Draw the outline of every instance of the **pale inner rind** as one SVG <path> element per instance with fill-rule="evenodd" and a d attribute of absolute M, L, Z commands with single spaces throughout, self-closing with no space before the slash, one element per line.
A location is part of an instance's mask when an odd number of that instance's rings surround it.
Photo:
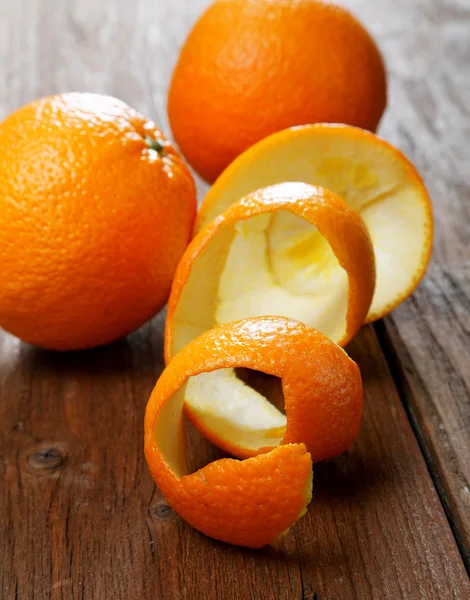
<path fill-rule="evenodd" d="M 293 318 L 317 329 L 335 341 L 339 340 L 345 334 L 348 293 L 347 274 L 339 264 L 328 243 L 313 225 L 288 211 L 276 211 L 237 222 L 230 235 L 222 233 L 225 244 L 209 242 L 197 259 L 175 315 L 175 352 L 197 335 L 198 296 L 206 311 L 205 325 L 200 332 L 210 327 L 249 317 L 269 315 Z M 230 444 L 252 451 L 280 444 L 285 432 L 286 417 L 262 395 L 239 380 L 232 369 L 222 369 L 190 378 L 187 383 L 185 401 L 191 408 L 191 412 L 208 429 L 216 433 Z M 205 270 L 200 267 L 209 263 L 208 258 L 215 250 L 218 254 L 210 269 Z M 212 323 L 207 327 L 207 312 L 212 312 Z M 195 311 L 188 312 L 191 298 Z M 218 279 L 215 287 L 213 276 Z"/>
<path fill-rule="evenodd" d="M 215 320 L 217 325 L 253 316 L 272 315 L 293 318 L 317 329 L 335 341 L 339 341 L 345 333 L 348 285 L 346 272 L 341 268 L 328 243 L 315 227 L 300 217 L 286 211 L 260 215 L 245 221 L 240 221 L 236 226 L 237 232 L 230 248 L 224 270 L 220 279 Z"/>
<path fill-rule="evenodd" d="M 413 284 L 429 254 L 431 218 L 425 198 L 426 193 L 409 164 L 391 148 L 364 135 L 346 134 L 342 126 L 320 126 L 311 128 L 301 128 L 289 134 L 289 140 L 265 145 L 258 154 L 254 146 L 250 160 L 239 159 L 239 166 L 221 177 L 210 190 L 211 204 L 202 227 L 210 220 L 223 212 L 234 202 L 252 192 L 270 185 L 286 182 L 302 182 L 327 188 L 348 202 L 361 216 L 368 229 L 374 246 L 377 280 L 369 315 L 375 316 L 396 302 Z"/>
<path fill-rule="evenodd" d="M 181 477 L 188 474 L 188 470 L 185 451 L 185 439 L 183 413 L 183 406 L 186 390 L 186 383 L 173 394 L 161 408 L 155 422 L 153 432 L 154 439 L 158 440 L 159 447 L 170 469 L 179 477 Z"/>
<path fill-rule="evenodd" d="M 234 369 L 222 369 L 207 373 L 202 373 L 189 379 L 186 390 L 185 400 L 191 407 L 193 413 L 209 429 L 220 434 L 225 440 L 249 450 L 254 451 L 262 447 L 278 446 L 284 435 L 286 424 L 286 417 L 263 396 L 240 380 L 236 375 Z"/>

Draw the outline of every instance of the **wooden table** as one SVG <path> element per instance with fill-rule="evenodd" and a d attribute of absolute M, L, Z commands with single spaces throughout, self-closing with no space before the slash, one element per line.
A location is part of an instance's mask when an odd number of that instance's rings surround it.
<path fill-rule="evenodd" d="M 349 453 L 315 468 L 314 498 L 307 514 L 283 540 L 259 552 L 219 544 L 190 528 L 171 510 L 151 480 L 143 457 L 142 429 L 145 404 L 162 367 L 162 315 L 125 340 L 95 351 L 61 354 L 41 351 L 0 333 L 0 597 L 5 600 L 114 599 L 328 600 L 469 599 L 470 550 L 470 218 L 470 3 L 466 0 L 356 0 L 345 3 L 370 27 L 384 52 L 389 71 L 390 99 L 380 133 L 405 151 L 424 176 L 435 204 L 436 234 L 432 265 L 417 292 L 384 321 L 363 329 L 348 349 L 361 368 L 365 385 L 365 415 L 359 438 Z M 31 99 L 59 91 L 92 91 L 116 95 L 150 116 L 169 133 L 164 97 L 178 48 L 206 0 L 0 0 L 0 118 Z M 192 432 L 189 458 L 195 467 L 221 454 Z"/>

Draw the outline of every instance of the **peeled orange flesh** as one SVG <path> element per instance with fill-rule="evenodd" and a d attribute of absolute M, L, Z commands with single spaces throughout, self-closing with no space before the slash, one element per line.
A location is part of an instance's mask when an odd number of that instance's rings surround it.
<path fill-rule="evenodd" d="M 260 188 L 278 183 L 299 181 L 326 187 L 343 198 L 361 217 L 368 229 L 374 247 L 377 277 L 375 292 L 367 317 L 368 322 L 382 317 L 393 309 L 413 291 L 425 273 L 431 255 L 433 224 L 431 202 L 425 187 L 417 171 L 401 152 L 372 133 L 351 126 L 319 124 L 293 128 L 274 134 L 258 143 L 237 158 L 220 176 L 204 199 L 196 223 L 196 233 L 240 198 Z M 318 237 L 318 243 L 311 246 L 311 252 L 321 252 L 322 239 Z"/>
<path fill-rule="evenodd" d="M 197 235 L 186 251 L 177 269 L 169 301 L 165 331 L 165 356 L 167 363 L 190 342 L 212 327 L 243 318 L 267 315 L 280 315 L 298 320 L 319 330 L 334 341 L 346 344 L 363 324 L 373 295 L 375 276 L 373 252 L 367 231 L 359 216 L 340 198 L 324 189 L 302 184 L 289 183 L 270 187 L 249 195 L 231 206 Z M 286 418 L 265 397 L 242 382 L 233 371 L 227 368 L 193 379 L 185 389 L 185 413 L 201 431 L 219 446 L 240 457 L 251 456 L 286 439 Z M 336 442 L 330 444 L 334 413 L 332 408 L 330 425 L 314 440 L 306 432 L 296 441 L 305 441 L 314 461 L 339 454 L 350 445 L 357 431 L 357 412 L 341 416 L 345 428 Z M 330 388 L 332 406 L 344 384 L 338 363 L 331 373 L 340 390 Z M 321 395 L 322 384 L 310 382 L 313 390 Z M 299 358 L 298 370 L 306 368 Z M 347 356 L 338 348 L 340 360 Z M 318 431 L 312 423 L 310 432 Z"/>
<path fill-rule="evenodd" d="M 205 332 L 185 346 L 168 365 L 157 383 L 147 406 L 145 420 L 145 453 L 152 476 L 171 506 L 189 523 L 207 535 L 230 543 L 257 548 L 269 543 L 285 531 L 304 513 L 311 498 L 312 460 L 305 447 L 311 448 L 315 457 L 340 451 L 357 433 L 362 411 L 362 385 L 358 367 L 340 348 L 323 335 L 301 323 L 281 317 L 260 317 L 226 324 Z M 242 367 L 263 372 L 281 379 L 285 398 L 285 422 L 280 431 L 266 429 L 269 423 L 256 401 L 253 408 L 258 417 L 261 429 L 256 430 L 256 418 L 246 423 L 232 414 L 230 386 L 219 389 L 224 412 L 219 417 L 259 444 L 264 444 L 263 454 L 241 461 L 230 459 L 218 460 L 192 474 L 188 474 L 185 457 L 183 406 L 189 388 L 206 387 L 210 394 L 211 381 L 217 382 L 217 373 L 224 373 L 237 367 Z M 225 438 L 223 428 L 218 430 Z"/>

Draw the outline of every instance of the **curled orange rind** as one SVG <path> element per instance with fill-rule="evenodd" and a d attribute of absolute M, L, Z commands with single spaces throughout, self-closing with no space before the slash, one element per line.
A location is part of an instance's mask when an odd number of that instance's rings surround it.
<path fill-rule="evenodd" d="M 364 322 L 373 295 L 375 278 L 373 251 L 367 231 L 359 216 L 340 198 L 325 189 L 298 183 L 272 186 L 249 195 L 231 206 L 197 235 L 186 251 L 177 270 L 169 302 L 165 333 L 165 355 L 167 362 L 198 335 L 217 325 L 252 316 L 279 315 L 295 319 L 315 328 L 342 345 L 351 339 Z M 227 369 L 190 383 L 185 392 L 185 412 L 198 429 L 214 443 L 241 458 L 255 455 L 265 446 L 276 446 L 284 437 L 285 420 L 263 396 L 240 381 L 232 370 Z M 348 434 L 330 444 L 331 432 L 337 417 L 333 410 L 327 428 L 314 427 L 296 439 L 305 442 L 314 462 L 338 454 L 352 444 L 358 425 L 357 414 L 341 413 L 341 420 Z M 256 439 L 251 431 L 263 431 L 263 439 Z M 268 439 L 273 431 L 271 445 Z"/>
<path fill-rule="evenodd" d="M 399 150 L 375 134 L 353 126 L 338 124 L 315 124 L 290 128 L 266 137 L 236 158 L 219 177 L 207 194 L 200 208 L 196 223 L 196 232 L 200 231 L 234 202 L 258 189 L 283 182 L 298 181 L 325 187 L 337 194 L 359 213 L 369 232 L 374 249 L 377 275 L 375 292 L 367 317 L 367 323 L 385 316 L 411 294 L 423 277 L 431 256 L 433 232 L 433 221 L 431 201 L 424 184 L 417 170 Z"/>
<path fill-rule="evenodd" d="M 208 535 L 235 544 L 258 548 L 272 541 L 305 512 L 310 496 L 312 463 L 346 451 L 357 435 L 362 411 L 362 385 L 358 367 L 342 349 L 364 323 L 382 317 L 409 295 L 423 277 L 431 254 L 433 222 L 430 199 L 416 170 L 398 150 L 373 134 L 345 125 L 311 125 L 278 132 L 253 146 L 230 165 L 207 194 L 198 217 L 195 236 L 178 266 L 169 302 L 165 332 L 165 359 L 168 364 L 147 406 L 145 449 L 152 476 L 173 507 L 191 524 Z M 183 411 L 207 438 L 242 460 L 219 460 L 188 476 L 184 456 Z M 238 366 L 280 378 L 285 406 L 285 415 L 273 406 L 265 395 L 244 383 L 238 376 Z"/>
<path fill-rule="evenodd" d="M 362 385 L 358 367 L 341 348 L 323 335 L 299 322 L 281 317 L 260 317 L 229 323 L 204 332 L 184 347 L 168 365 L 157 383 L 147 406 L 145 421 L 145 453 L 152 476 L 171 506 L 194 527 L 207 535 L 229 543 L 256 548 L 270 543 L 292 525 L 305 511 L 311 497 L 312 459 L 305 446 L 311 447 L 316 459 L 325 454 L 325 444 L 329 445 L 326 454 L 335 453 L 355 437 L 360 422 L 362 406 Z M 192 474 L 187 474 L 183 420 L 183 405 L 188 386 L 195 382 L 210 386 L 210 377 L 238 366 L 263 372 L 281 378 L 285 401 L 285 425 L 280 439 L 275 439 L 277 432 L 251 429 L 252 439 L 268 441 L 268 445 L 257 450 L 263 453 L 244 460 L 226 459 L 218 460 Z M 230 398 L 221 398 L 222 403 L 230 402 Z"/>

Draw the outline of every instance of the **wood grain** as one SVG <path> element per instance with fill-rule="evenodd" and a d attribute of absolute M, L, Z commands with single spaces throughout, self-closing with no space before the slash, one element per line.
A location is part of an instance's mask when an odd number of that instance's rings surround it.
<path fill-rule="evenodd" d="M 142 452 L 142 422 L 145 403 L 161 368 L 162 316 L 135 334 L 111 346 L 88 352 L 58 354 L 34 349 L 4 334 L 1 351 L 0 419 L 2 424 L 2 485 L 0 495 L 4 524 L 0 537 L 0 587 L 2 598 L 24 600 L 32 598 L 77 599 L 127 598 L 264 599 L 335 598 L 353 599 L 467 598 L 470 588 L 460 557 L 418 447 L 396 393 L 372 329 L 364 330 L 349 350 L 362 369 L 366 393 L 366 414 L 357 444 L 344 456 L 315 467 L 314 499 L 308 513 L 278 544 L 261 551 L 247 551 L 212 541 L 192 529 L 174 514 L 153 484 L 145 465 Z M 222 455 L 192 432 L 189 449 L 194 467 Z"/>
<path fill-rule="evenodd" d="M 419 169 L 431 194 L 435 219 L 435 233 L 433 259 L 427 276 L 417 291 L 379 326 L 380 337 L 391 360 L 402 397 L 408 408 L 432 473 L 465 557 L 467 566 L 470 570 L 470 232 L 470 63 L 470 5 L 469 1 L 420 0 L 412 2 L 355 2 L 367 21 L 377 24 L 376 34 L 382 45 L 389 66 L 391 95 L 388 110 L 381 129 L 384 136 L 403 150 Z"/>
<path fill-rule="evenodd" d="M 365 328 L 349 349 L 363 371 L 366 401 L 365 417 L 359 438 L 350 453 L 315 468 L 314 499 L 306 517 L 273 547 L 253 552 L 214 542 L 187 526 L 167 505 L 148 474 L 142 451 L 142 422 L 146 401 L 162 367 L 162 330 L 164 314 L 138 332 L 114 345 L 88 352 L 57 354 L 38 350 L 0 333 L 0 598 L 20 600 L 184 599 L 270 600 L 466 599 L 470 594 L 468 579 L 451 531 L 372 328 Z M 453 498 L 455 468 L 448 477 L 449 457 L 456 457 L 462 476 L 469 463 L 464 461 L 468 438 L 456 429 L 468 417 L 462 384 L 468 311 L 459 287 L 468 285 L 467 271 L 453 268 L 465 261 L 465 173 L 463 169 L 465 95 L 464 4 L 432 0 L 360 1 L 349 3 L 378 36 L 391 71 L 392 96 L 382 132 L 404 148 L 424 173 L 438 203 L 443 230 L 435 251 L 439 261 L 417 294 L 384 324 L 387 336 L 404 373 L 402 380 L 414 393 L 407 394 L 438 474 L 446 481 L 448 498 Z M 1 0 L 0 5 L 0 80 L 0 118 L 28 100 L 50 93 L 75 89 L 114 94 L 154 118 L 168 132 L 164 95 L 178 47 L 191 23 L 207 1 L 111 0 Z M 193 467 L 222 455 L 191 430 L 189 450 Z M 433 273 L 450 274 L 456 285 L 443 288 L 453 311 L 433 288 Z M 464 502 L 448 502 L 453 521 L 465 534 Z M 434 432 L 442 431 L 427 408 L 438 413 L 451 442 L 450 450 Z M 443 149 L 439 119 L 452 126 Z M 445 53 L 444 65 L 436 66 L 438 52 Z M 455 103 L 457 112 L 444 112 Z"/>

